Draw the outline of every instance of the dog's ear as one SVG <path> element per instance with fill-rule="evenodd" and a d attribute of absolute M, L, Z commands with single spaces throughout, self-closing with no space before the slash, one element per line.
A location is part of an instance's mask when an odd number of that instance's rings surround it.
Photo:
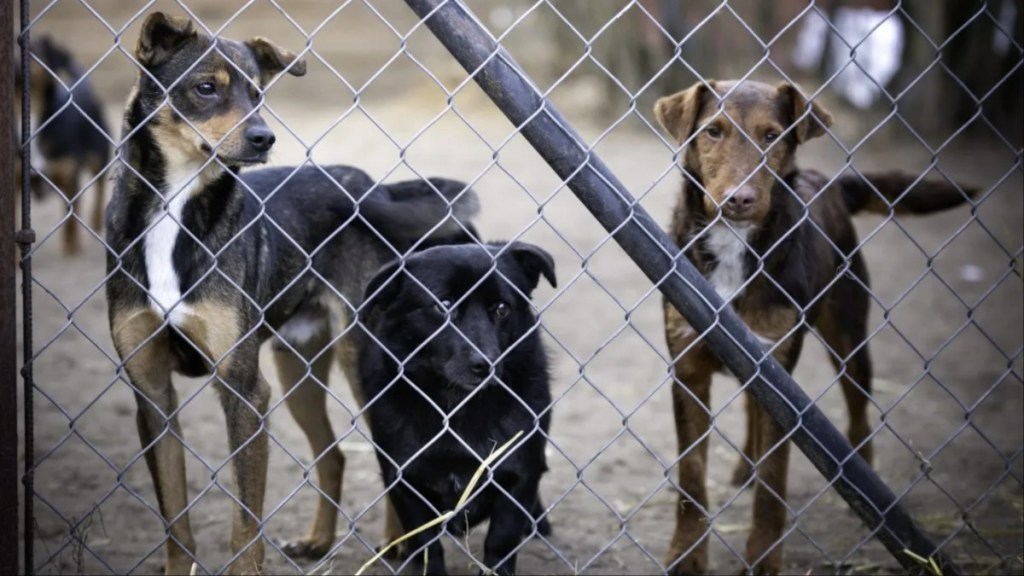
<path fill-rule="evenodd" d="M 816 102 L 809 103 L 797 87 L 788 82 L 783 82 L 777 87 L 781 97 L 788 98 L 792 108 L 792 116 L 796 122 L 793 130 L 799 143 L 824 135 L 826 130 L 833 125 L 833 117 L 827 110 Z M 810 104 L 810 108 L 808 112 L 808 104 Z"/>
<path fill-rule="evenodd" d="M 393 301 L 401 287 L 405 277 L 405 272 L 396 273 L 402 261 L 395 261 L 383 266 L 370 281 L 364 292 L 364 304 L 361 314 L 368 314 L 375 309 L 382 307 Z"/>
<path fill-rule="evenodd" d="M 306 62 L 295 54 L 276 45 L 263 37 L 254 37 L 244 43 L 254 54 L 261 72 L 261 84 L 265 85 L 282 72 L 286 70 L 290 74 L 294 76 L 303 76 L 306 72 Z"/>
<path fill-rule="evenodd" d="M 530 283 L 529 290 L 535 290 L 542 275 L 553 287 L 557 287 L 554 261 L 550 254 L 535 245 L 522 242 L 514 242 L 508 249 L 508 253 L 525 273 Z"/>
<path fill-rule="evenodd" d="M 690 137 L 695 128 L 695 124 L 708 88 L 714 89 L 715 83 L 713 79 L 706 82 L 698 82 L 686 90 L 658 99 L 655 104 L 654 111 L 655 117 L 664 129 L 680 143 Z"/>
<path fill-rule="evenodd" d="M 135 53 L 136 60 L 141 64 L 147 67 L 156 66 L 166 61 L 186 42 L 198 36 L 190 19 L 173 16 L 169 16 L 161 12 L 154 12 L 147 17 L 143 24 L 143 28 L 139 38 Z"/>

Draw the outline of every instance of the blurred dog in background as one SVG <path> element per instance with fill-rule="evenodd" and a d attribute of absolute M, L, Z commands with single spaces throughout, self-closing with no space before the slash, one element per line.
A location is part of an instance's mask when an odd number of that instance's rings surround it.
<path fill-rule="evenodd" d="M 82 68 L 67 49 L 48 37 L 43 36 L 33 40 L 31 46 L 29 88 L 31 92 L 33 167 L 28 172 L 35 198 L 42 199 L 49 190 L 56 188 L 70 205 L 71 210 L 62 232 L 62 250 L 65 255 L 77 254 L 82 248 L 80 225 L 78 217 L 83 195 L 82 176 L 88 177 L 95 192 L 88 224 L 93 231 L 100 232 L 103 226 L 106 191 L 106 176 L 104 172 L 111 159 L 111 134 L 104 119 L 101 104 Z M 16 98 L 20 101 L 25 84 L 18 54 L 15 69 Z M 24 172 L 19 156 L 15 172 L 19 191 Z M 21 105 L 15 107 L 20 122 Z M 15 141 L 20 145 L 20 139 L 15 135 Z M 15 194 L 20 203 L 21 194 Z"/>

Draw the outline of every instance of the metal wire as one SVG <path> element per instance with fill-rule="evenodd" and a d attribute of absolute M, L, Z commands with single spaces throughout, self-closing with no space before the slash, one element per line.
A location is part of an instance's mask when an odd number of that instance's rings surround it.
<path fill-rule="evenodd" d="M 529 241 L 533 230 L 544 229 L 565 245 L 573 260 L 558 263 L 563 281 L 546 302 L 534 301 L 538 324 L 533 330 L 542 336 L 548 348 L 564 360 L 563 368 L 553 372 L 569 381 L 553 381 L 553 402 L 537 419 L 550 414 L 557 426 L 546 437 L 553 471 L 573 478 L 568 485 L 552 485 L 552 473 L 542 483 L 548 517 L 557 520 L 561 509 L 571 506 L 570 496 L 582 493 L 595 502 L 593 511 L 612 517 L 609 537 L 591 550 L 581 550 L 563 537 L 542 536 L 536 531 L 515 550 L 541 550 L 546 556 L 542 571 L 583 572 L 602 569 L 624 545 L 650 564 L 640 568 L 618 566 L 624 571 L 670 571 L 679 567 L 664 557 L 663 535 L 671 534 L 674 512 L 661 519 L 661 531 L 646 531 L 638 527 L 646 507 L 654 506 L 663 492 L 682 493 L 671 472 L 696 444 L 666 457 L 663 450 L 637 429 L 650 407 L 664 401 L 669 388 L 681 385 L 671 371 L 678 358 L 663 350 L 663 334 L 653 333 L 635 320 L 647 302 L 656 301 L 662 291 L 700 335 L 691 346 L 707 344 L 740 379 L 740 387 L 725 394 L 723 407 L 706 406 L 711 425 L 699 440 L 719 442 L 754 468 L 753 477 L 701 511 L 707 520 L 704 536 L 744 570 L 755 570 L 759 558 L 747 558 L 731 536 L 729 509 L 743 507 L 744 488 L 764 484 L 757 472 L 757 461 L 748 459 L 735 434 L 715 422 L 747 392 L 772 409 L 788 431 L 785 441 L 792 440 L 807 454 L 822 476 L 806 502 L 785 504 L 790 521 L 782 538 L 769 548 L 770 553 L 788 539 L 787 547 L 801 543 L 800 556 L 843 573 L 861 558 L 872 557 L 869 542 L 878 537 L 894 556 L 883 570 L 928 570 L 904 551 L 934 560 L 944 573 L 985 569 L 993 567 L 1009 572 L 1020 571 L 1020 550 L 1010 550 L 979 523 L 979 514 L 993 514 L 983 505 L 1000 496 L 1000 487 L 1009 483 L 1018 493 L 1024 485 L 1021 468 L 1024 457 L 1024 437 L 1009 449 L 975 420 L 975 414 L 1005 386 L 1020 387 L 1024 342 L 1019 335 L 1007 346 L 1002 332 L 978 319 L 977 313 L 1000 289 L 1021 292 L 1020 262 L 1024 246 L 980 217 L 979 210 L 994 197 L 997 189 L 1013 185 L 1024 171 L 1024 151 L 985 110 L 1024 68 L 1024 50 L 998 11 L 1000 3 L 980 3 L 977 9 L 942 38 L 934 38 L 913 18 L 907 2 L 894 2 L 883 19 L 857 38 L 847 38 L 830 16 L 831 3 L 784 4 L 792 18 L 766 38 L 757 32 L 758 23 L 749 21 L 749 2 L 721 0 L 696 9 L 675 1 L 622 0 L 603 21 L 583 23 L 571 2 L 552 0 L 526 0 L 504 3 L 484 3 L 483 8 L 511 9 L 503 26 L 490 26 L 461 1 L 408 0 L 418 19 L 408 27 L 373 0 L 345 0 L 310 25 L 290 3 L 268 0 L 269 6 L 287 24 L 279 30 L 260 32 L 272 40 L 277 32 L 299 33 L 305 44 L 295 51 L 311 64 L 321 66 L 340 82 L 338 101 L 351 97 L 351 103 L 311 138 L 303 138 L 303 129 L 289 125 L 289 117 L 262 99 L 277 81 L 261 90 L 259 106 L 235 123 L 234 131 L 252 115 L 264 113 L 306 149 L 306 161 L 356 201 L 355 194 L 333 179 L 324 166 L 312 159 L 314 149 L 351 118 L 364 118 L 397 152 L 372 188 L 410 171 L 417 178 L 443 173 L 443 167 L 426 167 L 410 158 L 414 144 L 425 142 L 428 131 L 453 117 L 466 129 L 466 140 L 458 145 L 476 149 L 489 156 L 489 162 L 466 181 L 468 188 L 481 189 L 491 174 L 498 174 L 536 211 L 508 240 Z M 910 477 L 893 478 L 881 471 L 888 485 L 853 453 L 817 404 L 846 376 L 847 360 L 813 331 L 808 332 L 840 366 L 839 371 L 819 392 L 804 392 L 772 356 L 781 343 L 804 327 L 804 315 L 827 294 L 827 289 L 801 304 L 795 295 L 785 294 L 802 321 L 787 334 L 765 349 L 728 305 L 736 296 L 721 298 L 678 251 L 692 246 L 673 247 L 655 220 L 648 215 L 643 203 L 657 195 L 656 187 L 690 177 L 678 168 L 690 140 L 679 145 L 663 134 L 648 112 L 647 99 L 663 95 L 665 78 L 679 69 L 706 83 L 711 78 L 687 52 L 701 36 L 727 20 L 755 43 L 749 65 L 738 74 L 740 80 L 751 80 L 767 71 L 783 80 L 796 84 L 796 77 L 780 58 L 787 38 L 809 17 L 824 20 L 830 51 L 850 55 L 841 66 L 824 74 L 818 89 L 808 93 L 809 102 L 831 98 L 829 91 L 843 74 L 858 74 L 867 79 L 878 95 L 882 117 L 854 143 L 829 129 L 824 139 L 843 156 L 836 169 L 826 171 L 829 187 L 845 172 L 860 174 L 864 156 L 870 155 L 886 124 L 902 126 L 911 141 L 921 145 L 930 160 L 913 185 L 928 177 L 954 180 L 940 161 L 940 155 L 957 150 L 954 143 L 972 127 L 982 126 L 996 135 L 992 140 L 1007 150 L 1009 157 L 986 182 L 977 182 L 983 193 L 968 203 L 969 217 L 943 228 L 944 239 L 915 238 L 915 228 L 900 220 L 892 201 L 888 215 L 862 237 L 855 251 L 863 252 L 870 243 L 879 242 L 884 228 L 896 231 L 928 264 L 895 294 L 879 294 L 863 283 L 875 307 L 881 308 L 883 320 L 856 348 L 867 347 L 882 331 L 891 331 L 908 352 L 906 363 L 919 369 L 892 401 L 871 397 L 870 402 L 882 419 L 872 430 L 869 438 L 890 435 L 902 456 L 921 463 L 918 472 Z M 114 572 L 148 571 L 167 544 L 179 544 L 168 527 L 194 510 L 197 503 L 221 492 L 231 506 L 249 511 L 232 483 L 222 474 L 248 442 L 218 461 L 210 457 L 185 425 L 181 436 L 169 426 L 148 446 L 142 445 L 126 459 L 114 450 L 121 444 L 134 441 L 135 430 L 123 430 L 123 437 L 100 440 L 83 432 L 80 421 L 110 407 L 104 403 L 115 390 L 129 390 L 141 403 L 150 401 L 129 379 L 124 364 L 158 336 L 154 333 L 123 359 L 110 352 L 104 334 L 79 319 L 89 313 L 90 303 L 121 268 L 121 255 L 107 245 L 101 232 L 92 230 L 74 208 L 99 181 L 127 173 L 145 180 L 122 154 L 122 145 L 135 134 L 103 133 L 115 151 L 109 164 L 61 197 L 60 215 L 35 239 L 24 233 L 20 238 L 22 251 L 23 422 L 24 486 L 24 570 L 29 573 L 62 571 L 68 555 L 77 557 L 77 566 Z M 332 502 L 343 521 L 334 543 L 324 558 L 308 563 L 289 558 L 267 527 L 270 523 L 302 524 L 313 511 L 290 505 L 302 492 L 311 492 L 316 500 L 334 498 L 312 477 L 318 464 L 346 443 L 378 449 L 367 425 L 359 422 L 368 409 L 354 405 L 329 387 L 313 367 L 319 360 L 331 358 L 335 346 L 361 332 L 378 345 L 384 346 L 361 325 L 362 304 L 332 286 L 329 295 L 337 299 L 354 321 L 332 334 L 325 346 L 310 358 L 270 328 L 271 337 L 281 350 L 305 359 L 305 373 L 260 415 L 260 434 L 266 434 L 271 447 L 283 453 L 289 467 L 282 470 L 269 469 L 272 476 L 299 469 L 301 473 L 276 501 L 266 500 L 258 536 L 277 560 L 273 567 L 303 573 L 329 574 L 345 555 L 358 555 L 356 566 L 371 555 L 378 542 L 374 508 L 379 508 L 389 491 L 399 485 L 416 492 L 403 476 L 365 501 Z M 33 51 L 29 32 L 47 30 L 47 20 L 57 13 L 59 1 L 33 2 L 22 0 L 20 34 L 22 82 L 21 162 L 25 169 L 21 192 L 23 230 L 32 230 L 31 155 L 42 131 L 54 123 L 58 114 L 89 115 L 72 94 L 107 62 L 122 55 L 138 74 L 150 74 L 133 58 L 134 39 L 125 32 L 157 7 L 154 0 L 137 9 L 123 22 L 108 21 L 103 10 L 89 0 L 74 1 L 112 36 L 109 48 L 104 37 L 100 57 L 73 79 L 62 76 Z M 95 286 L 80 286 L 73 299 L 32 271 L 32 259 L 54 257 L 40 251 L 43 245 L 52 244 L 67 225 L 87 230 L 87 238 L 103 246 L 114 266 Z M 397 42 L 397 48 L 360 83 L 338 70 L 317 48 L 332 21 L 356 9 L 365 11 L 382 26 L 381 42 Z M 375 110 L 371 90 L 389 70 L 409 65 L 445 97 L 444 108 L 432 115 L 410 136 L 395 133 Z M 278 414 L 302 385 L 322 387 L 328 403 L 341 407 L 348 422 L 333 422 L 339 429 L 335 442 L 320 454 L 296 453 L 272 423 L 285 418 Z M 134 484 L 127 477 L 159 440 L 168 438 L 181 443 L 188 458 L 196 462 L 188 477 L 198 485 L 189 487 L 189 502 L 177 518 L 163 518 L 150 483 Z M 874 79 L 863 57 L 871 37 L 892 19 L 897 19 L 912 33 L 923 35 L 935 56 L 901 86 Z M 1005 37 L 1016 62 L 979 95 L 950 65 L 947 54 L 955 37 L 983 23 Z M 634 405 L 622 406 L 601 384 L 594 367 L 603 352 L 625 337 L 638 337 L 665 374 L 642 391 Z M 935 144 L 910 120 L 914 89 L 925 83 L 928 74 L 941 74 L 965 93 L 978 111 Z M 141 510 L 160 520 L 165 532 L 151 535 L 152 545 L 142 545 L 129 559 L 111 557 L 87 534 L 96 517 L 102 520 L 106 504 L 126 495 Z M 587 70 L 625 102 L 625 110 L 617 111 L 588 143 L 548 100 Z M 545 90 L 514 60 L 507 49 L 516 34 L 539 21 L 556 27 L 580 46 L 579 54 L 559 55 L 571 61 Z M 1010 262 L 979 296 L 936 271 L 936 263 L 968 229 L 978 229 L 998 247 L 993 258 Z M 599 158 L 598 151 L 629 125 L 638 126 L 644 137 L 661 144 L 671 155 L 671 162 L 652 171 L 645 183 L 627 188 Z M 597 449 L 582 456 L 563 445 L 565 430 L 558 428 L 560 406 L 570 405 L 577 390 L 587 391 L 609 407 L 622 424 L 608 440 L 601 439 Z M 637 443 L 640 453 L 650 461 L 649 477 L 658 480 L 653 488 L 644 487 L 634 506 L 625 510 L 591 477 L 619 442 Z M 1001 472 L 988 484 L 973 486 L 967 496 L 935 479 L 931 463 L 957 448 L 953 444 L 967 437 L 978 439 L 1001 464 Z M 327 287 L 332 285 L 313 265 L 313 259 L 327 250 L 328 241 L 355 225 L 367 228 L 376 240 L 388 242 L 359 209 L 327 239 L 306 253 L 305 267 L 278 293 L 262 304 L 217 265 L 202 274 L 174 305 L 163 311 L 163 330 L 171 326 L 170 316 L 205 279 L 222 279 L 263 314 L 306 278 Z M 926 347 L 893 319 L 901 303 L 934 289 L 947 291 L 966 312 L 963 322 L 939 333 Z M 933 367 L 941 354 L 955 354 L 959 337 L 977 333 L 998 352 L 1001 367 L 977 366 L 990 380 L 979 395 L 967 398 Z M 91 499 L 84 510 L 80 506 L 70 509 L 65 499 L 34 488 L 43 466 L 60 464 L 62 473 L 75 469 L 66 452 L 79 443 L 98 461 L 91 465 L 112 481 L 80 496 Z M 601 334 L 592 349 L 581 350 L 557 325 L 555 304 L 564 306 L 580 285 L 593 285 L 606 297 L 604 309 L 579 310 L 580 314 L 622 317 L 622 323 L 608 334 Z M 601 42 L 615 42 L 615 33 L 625 26 L 646 27 L 648 46 L 659 45 L 663 57 L 637 85 L 622 75 L 621 66 L 602 57 Z M 916 437 L 902 428 L 898 411 L 923 393 L 933 400 L 951 403 L 964 417 L 938 443 Z M 73 338 L 80 353 L 99 353 L 109 364 L 109 372 L 85 384 L 78 374 L 66 373 L 66 382 L 40 383 L 34 380 L 34 365 L 45 363 Z M 834 490 L 850 503 L 865 522 L 866 530 L 850 535 L 855 540 L 838 548 L 820 526 L 803 520 Z M 648 278 L 635 302 L 623 297 L 595 262 L 614 243 L 619 243 Z M 218 358 L 198 353 L 215 370 L 184 394 L 173 411 L 162 415 L 167 422 L 202 403 L 204 392 L 214 387 L 223 395 L 235 395 L 255 411 L 216 371 L 260 326 L 251 327 Z M 567 188 L 577 195 L 607 232 L 591 249 L 574 242 L 574 231 L 559 223 L 557 202 Z M 193 3 L 175 0 L 172 8 L 193 21 L 197 29 L 212 36 L 234 38 L 231 28 L 244 23 L 256 0 L 249 1 L 218 16 L 219 27 L 203 20 L 204 12 Z M 475 111 L 461 103 L 471 98 L 477 82 L 512 122 L 512 127 L 497 139 L 475 121 Z M 40 118 L 32 108 L 30 76 L 36 66 L 70 96 L 50 118 Z M 543 188 L 513 159 L 514 147 L 523 139 L 530 143 L 552 167 L 559 178 L 555 188 Z M 921 504 L 913 501 L 920 486 L 929 489 L 937 505 L 954 512 L 956 520 L 938 529 L 919 530 Z M 756 269 L 742 283 L 737 294 L 764 274 L 766 259 L 784 249 L 784 242 L 802 225 L 827 236 L 810 217 L 809 209 L 775 245 L 760 253 L 748 245 L 749 252 L 756 255 Z M 66 320 L 42 340 L 34 341 L 33 295 L 57 307 Z M 254 545 L 255 541 L 246 543 L 241 550 L 224 551 L 214 565 L 203 545 L 192 559 L 200 572 L 222 572 Z M 262 198 L 247 190 L 259 203 L 259 216 L 239 229 L 235 239 L 261 225 L 286 237 L 285 229 L 266 214 L 266 205 L 286 184 Z M 474 567 L 487 570 L 475 543 L 445 531 L 440 538 Z M 168 211 L 161 218 L 171 218 L 178 230 L 212 262 L 224 256 L 232 242 L 215 251 Z M 411 48 L 432 32 L 451 53 L 438 58 Z M 34 443 L 37 412 L 47 414 L 47 427 L 54 417 L 68 429 L 49 429 L 38 451 Z M 67 402 L 59 388 L 75 382 L 75 386 L 89 386 L 91 397 L 82 405 Z M 450 432 L 448 417 L 469 404 L 472 394 L 453 408 L 445 408 L 421 391 L 428 405 L 445 419 L 445 432 Z M 404 262 L 426 239 L 422 239 L 407 250 L 388 245 L 389 255 L 404 263 L 395 274 L 419 282 L 405 271 Z M 437 63 L 448 57 L 464 65 L 467 73 L 453 82 Z M 59 535 L 36 529 L 37 502 L 41 512 L 56 519 Z M 733 117 L 723 109 L 720 116 L 753 145 L 760 146 L 757 139 L 743 131 L 742 119 Z M 215 154 L 222 142 L 205 141 L 212 154 L 193 179 L 209 166 L 228 169 Z M 43 187 L 58 188 L 59 183 L 46 172 L 46 158 L 36 158 Z M 1018 516 L 993 519 L 1024 535 L 1024 522 Z M 397 574 L 408 562 L 382 563 L 376 568 Z M 849 259 L 828 284 L 828 288 L 849 275 Z M 219 517 L 210 530 L 228 533 L 231 521 Z M 129 247 L 133 247 L 161 222 L 155 218 Z M 706 224 L 736 231 L 721 215 Z M 59 478 L 73 495 L 78 488 L 71 476 Z M 670 437 L 674 424 L 666 414 L 661 430 Z M 744 182 L 749 182 L 758 170 L 768 169 L 766 156 Z M 175 85 L 165 86 L 165 106 L 173 107 L 169 96 Z M 108 531 L 108 538 L 115 540 L 125 524 Z M 402 372 L 386 389 L 399 385 L 407 376 Z M 506 490 L 486 476 L 483 480 L 504 494 Z M 157 198 L 161 194 L 153 183 L 144 183 Z M 349 462 L 346 483 L 355 472 L 355 463 Z M 969 536 L 976 545 L 967 550 L 962 543 Z M 409 358 L 391 358 L 404 368 Z M 766 278 L 783 293 L 779 279 Z M 202 134 L 192 122 L 180 115 L 196 133 Z M 289 238 L 293 249 L 302 250 L 297 241 Z M 148 293 L 148 287 L 136 279 L 137 286 Z M 829 238 L 830 249 L 843 253 Z M 462 335 L 475 351 L 480 352 L 467 336 Z M 221 52 L 215 44 L 207 53 Z M 466 439 L 456 438 L 469 451 Z M 980 549 L 983 561 L 973 558 Z M 92 129 L 102 129 L 89 118 Z M 155 111 L 140 126 L 156 117 Z M 449 316 L 445 327 L 454 327 Z M 426 348 L 429 338 L 416 349 Z M 437 441 L 435 437 L 420 453 Z M 1007 312 L 1020 316 L 1020 309 Z M 393 463 L 401 472 L 404 465 Z"/>

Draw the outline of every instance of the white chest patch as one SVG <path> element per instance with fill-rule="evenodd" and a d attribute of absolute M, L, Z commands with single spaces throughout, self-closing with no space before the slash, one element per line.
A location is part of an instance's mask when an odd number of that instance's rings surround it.
<path fill-rule="evenodd" d="M 734 224 L 731 229 L 724 224 L 719 223 L 713 225 L 705 231 L 704 244 L 706 248 L 714 257 L 717 263 L 715 267 L 707 278 L 721 298 L 727 301 L 740 295 L 742 284 L 748 279 L 744 261 L 747 250 L 747 241 L 754 228 L 749 226 L 742 227 Z"/>
<path fill-rule="evenodd" d="M 144 237 L 144 252 L 148 281 L 149 303 L 156 313 L 167 316 L 172 325 L 179 325 L 190 312 L 188 305 L 181 301 L 181 286 L 179 277 L 173 265 L 173 250 L 178 237 L 182 229 L 181 222 L 184 206 L 195 191 L 202 185 L 200 177 L 196 176 L 198 166 L 189 166 L 168 172 L 166 180 L 167 186 L 166 196 L 169 200 L 166 207 L 162 207 L 152 217 L 150 221 L 151 227 Z"/>

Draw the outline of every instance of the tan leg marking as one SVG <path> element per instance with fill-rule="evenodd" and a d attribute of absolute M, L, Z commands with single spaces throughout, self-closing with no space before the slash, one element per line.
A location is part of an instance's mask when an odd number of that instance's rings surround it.
<path fill-rule="evenodd" d="M 347 336 L 339 341 L 337 345 L 340 365 L 361 411 L 366 404 L 366 400 L 358 371 L 358 351 L 353 337 Z M 405 532 L 401 524 L 390 498 L 388 497 L 385 504 L 385 523 L 384 536 L 385 544 L 392 542 L 403 536 Z M 400 557 L 404 556 L 404 546 L 399 544 L 395 553 Z"/>
<path fill-rule="evenodd" d="M 93 176 L 98 176 L 93 184 L 94 196 L 90 221 L 90 225 L 93 230 L 98 233 L 102 231 L 104 226 L 104 215 L 106 203 L 106 197 L 107 175 L 100 172 L 106 167 L 97 156 L 91 156 L 88 162 L 88 167 L 89 173 Z"/>
<path fill-rule="evenodd" d="M 323 334 L 298 348 L 299 356 L 290 350 L 273 350 L 274 360 L 289 410 L 305 434 L 316 462 L 316 469 L 319 486 L 323 494 L 320 498 L 315 518 L 307 534 L 299 540 L 286 544 L 283 550 L 291 556 L 319 558 L 329 552 L 335 540 L 335 533 L 342 490 L 345 459 L 336 444 L 336 437 L 331 426 L 326 409 L 326 388 L 334 353 L 330 343 L 331 336 L 329 330 L 324 330 Z"/>
<path fill-rule="evenodd" d="M 161 513 L 168 524 L 169 538 L 166 544 L 165 574 L 183 574 L 189 572 L 197 549 L 186 508 L 188 504 L 185 461 L 182 444 L 175 436 L 182 437 L 181 427 L 176 416 L 168 418 L 178 408 L 177 398 L 170 376 L 175 364 L 160 318 L 146 307 L 134 310 L 114 315 L 111 322 L 111 330 L 116 350 L 125 363 L 125 369 L 136 391 L 138 408 L 137 424 L 143 448 L 147 448 L 145 459 L 153 481 Z"/>
<path fill-rule="evenodd" d="M 45 171 L 49 179 L 69 204 L 73 217 L 67 219 L 63 225 L 62 237 L 63 245 L 63 255 L 70 256 L 79 253 L 81 249 L 80 230 L 80 224 L 77 217 L 79 213 L 79 202 L 73 200 L 78 190 L 80 172 L 78 163 L 72 159 L 62 159 L 47 163 Z"/>

